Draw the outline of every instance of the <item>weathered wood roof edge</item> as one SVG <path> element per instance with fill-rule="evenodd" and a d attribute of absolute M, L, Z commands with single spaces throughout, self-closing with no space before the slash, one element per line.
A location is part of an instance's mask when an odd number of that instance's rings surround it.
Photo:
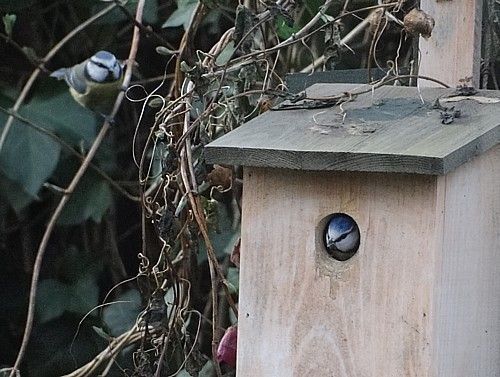
<path fill-rule="evenodd" d="M 462 115 L 451 125 L 440 125 L 439 110 L 433 110 L 431 105 L 436 98 L 448 95 L 453 89 L 421 89 L 427 105 L 422 107 L 415 98 L 416 88 L 406 87 L 385 87 L 377 90 L 375 96 L 367 95 L 358 96 L 355 101 L 346 104 L 350 122 L 356 126 L 374 125 L 375 133 L 364 136 L 354 136 L 338 131 L 344 127 L 349 127 L 349 123 L 338 125 L 338 109 L 274 112 L 267 112 L 206 146 L 205 151 L 207 163 L 319 171 L 359 171 L 442 175 L 449 172 L 500 143 L 500 103 L 483 104 L 475 101 L 467 100 L 452 104 L 460 110 Z M 353 87 L 348 84 L 316 84 L 309 91 L 333 92 Z M 384 116 L 389 113 L 387 120 L 374 118 L 375 122 L 364 116 L 374 109 Z M 478 96 L 500 98 L 500 91 L 481 91 Z M 320 126 L 326 123 L 323 130 L 317 130 L 315 117 L 320 113 Z M 373 105 L 379 102 L 383 105 Z"/>
<path fill-rule="evenodd" d="M 362 154 L 358 153 L 340 152 L 296 151 L 250 148 L 239 148 L 220 146 L 211 146 L 205 149 L 205 158 L 207 163 L 214 164 L 226 164 L 257 167 L 263 167 L 313 171 L 353 171 L 426 174 L 435 175 L 442 175 L 453 169 L 452 164 L 443 158 L 428 156 L 429 157 L 383 154 L 377 155 L 375 160 L 373 153 Z"/>

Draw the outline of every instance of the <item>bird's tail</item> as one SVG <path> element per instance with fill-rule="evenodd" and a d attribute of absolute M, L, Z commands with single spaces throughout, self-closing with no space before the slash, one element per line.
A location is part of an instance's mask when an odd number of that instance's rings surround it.
<path fill-rule="evenodd" d="M 61 68 L 55 71 L 50 74 L 50 77 L 53 77 L 59 80 L 65 79 L 67 75 L 67 68 Z"/>

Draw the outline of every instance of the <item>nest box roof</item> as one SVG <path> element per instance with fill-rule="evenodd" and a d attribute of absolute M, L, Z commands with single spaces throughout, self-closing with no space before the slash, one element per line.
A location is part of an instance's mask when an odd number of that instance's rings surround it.
<path fill-rule="evenodd" d="M 292 105 L 315 106 L 319 103 L 317 99 L 347 93 L 362 93 L 339 105 L 306 109 L 293 107 L 278 111 L 270 110 L 206 146 L 206 158 L 209 163 L 308 170 L 333 170 L 356 171 L 397 172 L 432 174 L 445 174 L 492 147 L 500 142 L 500 91 L 483 91 L 467 96 L 457 95 L 456 89 L 425 88 L 418 91 L 416 87 L 384 86 L 371 92 L 370 86 L 355 84 L 316 84 L 306 90 L 307 98 L 316 98 L 307 104 L 299 101 Z"/>

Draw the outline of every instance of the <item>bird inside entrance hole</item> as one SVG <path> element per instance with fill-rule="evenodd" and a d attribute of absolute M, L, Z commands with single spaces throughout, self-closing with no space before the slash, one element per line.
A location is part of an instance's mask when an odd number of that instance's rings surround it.
<path fill-rule="evenodd" d="M 351 216 L 343 213 L 334 213 L 327 222 L 325 232 L 324 239 L 327 252 L 335 259 L 340 261 L 344 261 L 352 257 L 358 250 L 360 243 L 360 232 L 357 224 Z"/>
<path fill-rule="evenodd" d="M 71 94 L 76 101 L 81 105 L 99 114 L 106 116 L 110 114 L 118 94 L 122 90 L 123 76 L 123 68 L 121 62 L 111 53 L 107 51 L 99 51 L 88 59 L 70 68 L 62 68 L 53 72 L 50 76 L 60 80 L 64 79 L 68 85 Z"/>

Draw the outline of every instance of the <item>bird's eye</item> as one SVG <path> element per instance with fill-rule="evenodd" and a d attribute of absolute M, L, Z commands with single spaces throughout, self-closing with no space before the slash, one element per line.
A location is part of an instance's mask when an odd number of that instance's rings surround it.
<path fill-rule="evenodd" d="M 334 213 L 326 218 L 324 224 L 325 224 L 323 240 L 327 253 L 335 259 L 340 261 L 344 261 L 351 258 L 358 251 L 360 243 L 360 235 L 359 228 L 355 220 L 350 216 L 344 213 Z"/>

